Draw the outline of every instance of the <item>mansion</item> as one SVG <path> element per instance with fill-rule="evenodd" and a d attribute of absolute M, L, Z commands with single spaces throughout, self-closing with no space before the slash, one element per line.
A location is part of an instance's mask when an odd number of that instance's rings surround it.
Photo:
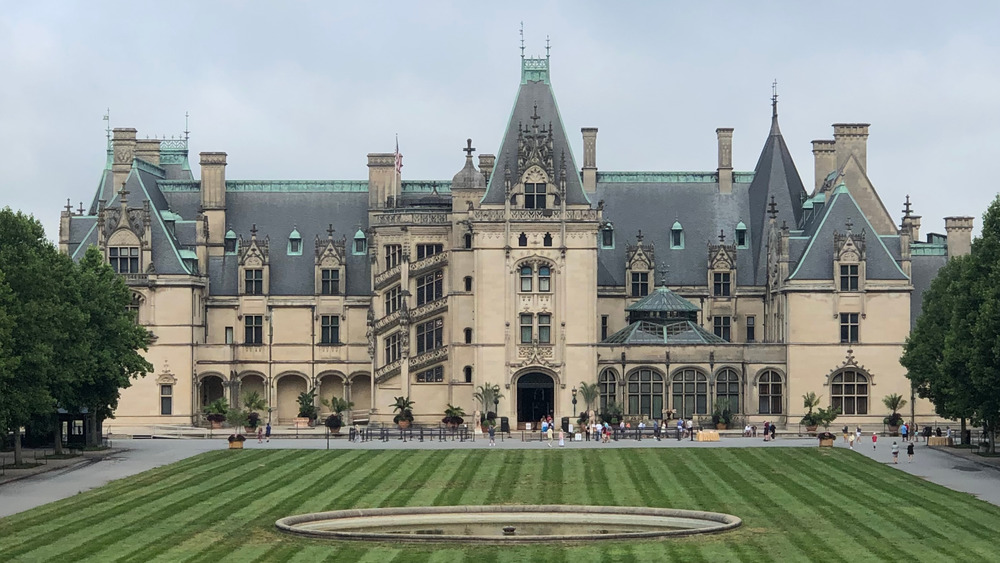
<path fill-rule="evenodd" d="M 614 403 L 634 419 L 710 416 L 717 407 L 794 428 L 803 412 L 801 395 L 812 391 L 844 412 L 835 424 L 879 424 L 887 413 L 881 398 L 894 392 L 911 399 L 909 380 L 898 361 L 926 288 L 948 257 L 970 252 L 972 217 L 946 217 L 946 233 L 920 237 L 920 222 L 907 201 L 898 225 L 866 175 L 868 124 L 834 124 L 832 140 L 813 140 L 814 179 L 804 186 L 779 129 L 776 99 L 754 171 L 733 170 L 732 129 L 718 128 L 718 169 L 692 172 L 609 171 L 598 169 L 596 128 L 582 128 L 583 155 L 573 155 L 550 83 L 549 58 L 521 58 L 522 72 L 511 117 L 496 153 L 475 155 L 470 140 L 451 180 L 418 181 L 402 179 L 394 153 L 370 153 L 364 180 L 257 181 L 227 178 L 225 152 L 200 152 L 197 180 L 190 166 L 187 140 L 138 139 L 136 129 L 117 127 L 109 141 L 107 162 L 90 206 L 62 211 L 59 248 L 77 259 L 96 244 L 131 288 L 137 320 L 155 335 L 147 355 L 155 370 L 122 393 L 115 426 L 201 424 L 203 406 L 222 396 L 237 405 L 252 390 L 266 399 L 272 424 L 288 424 L 298 413 L 297 396 L 314 388 L 320 400 L 343 396 L 354 403 L 352 419 L 391 422 L 393 397 L 410 396 L 417 422 L 437 423 L 449 404 L 478 411 L 473 395 L 482 384 L 500 386 L 498 414 L 520 424 L 585 411 L 579 387 L 596 382 L 600 393 L 595 411 Z M 912 414 L 920 421 L 935 416 L 928 400 L 916 399 Z"/>

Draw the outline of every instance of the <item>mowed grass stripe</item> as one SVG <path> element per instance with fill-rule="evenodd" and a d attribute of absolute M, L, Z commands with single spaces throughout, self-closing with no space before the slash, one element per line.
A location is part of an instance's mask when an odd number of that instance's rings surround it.
<path fill-rule="evenodd" d="M 623 457 L 635 454 L 631 448 L 610 450 L 608 456 L 613 460 L 611 464 L 601 468 L 605 470 L 609 467 L 614 467 L 613 483 L 610 475 L 606 474 L 605 478 L 614 500 L 613 505 L 622 506 L 648 506 L 648 503 L 639 488 L 641 484 L 622 478 Z"/>
<path fill-rule="evenodd" d="M 607 463 L 607 457 L 603 455 L 599 450 L 593 449 L 589 449 L 583 455 L 583 460 L 585 480 L 585 488 L 590 498 L 593 505 L 606 506 L 616 505 L 608 480 L 604 464 Z"/>
<path fill-rule="evenodd" d="M 466 454 L 461 461 L 456 464 L 452 461 L 451 473 L 447 475 L 449 479 L 437 493 L 431 502 L 433 506 L 455 505 L 459 504 L 463 494 L 470 486 L 485 458 L 484 451 L 477 451 Z"/>
<path fill-rule="evenodd" d="M 489 493 L 486 498 L 485 504 L 499 504 L 510 503 L 513 496 L 514 486 L 519 480 L 521 467 L 523 467 L 527 452 L 526 450 L 519 449 L 505 451 L 499 469 L 498 478 L 494 481 Z"/>
<path fill-rule="evenodd" d="M 207 485 L 197 489 L 200 494 L 186 496 L 182 499 L 164 498 L 169 503 L 164 506 L 151 505 L 147 510 L 148 514 L 139 518 L 131 517 L 122 525 L 105 528 L 105 533 L 80 545 L 70 547 L 59 545 L 65 549 L 45 558 L 81 560 L 92 557 L 96 560 L 109 560 L 116 555 L 129 554 L 128 560 L 146 562 L 150 557 L 143 556 L 135 559 L 133 550 L 155 554 L 180 540 L 178 527 L 183 530 L 183 524 L 193 521 L 213 522 L 229 514 L 234 502 L 225 500 L 235 491 L 237 497 L 252 495 L 259 489 L 281 482 L 283 477 L 296 474 L 307 464 L 307 460 L 296 460 L 292 463 L 271 465 L 267 471 L 262 471 L 250 481 L 241 480 L 242 472 L 220 485 Z M 199 530 L 191 527 L 187 533 L 194 533 Z M 238 501 L 234 504 L 245 504 Z"/>
<path fill-rule="evenodd" d="M 494 482 L 499 479 L 503 466 L 504 456 L 495 449 L 488 449 L 485 453 L 482 461 L 477 470 L 472 476 L 474 483 L 470 482 L 462 491 L 462 495 L 457 504 L 476 505 L 487 504 L 487 499 L 491 489 L 480 485 Z"/>
<path fill-rule="evenodd" d="M 331 473 L 330 467 L 318 462 L 330 456 L 313 455 L 303 458 L 297 467 L 313 467 L 313 471 L 295 471 L 262 478 L 258 476 L 245 483 L 246 489 L 200 516 L 206 520 L 221 522 L 221 526 L 213 526 L 209 531 L 194 529 L 184 538 L 174 535 L 166 535 L 155 541 L 146 541 L 131 553 L 129 557 L 120 561 L 143 563 L 149 562 L 158 555 L 176 550 L 189 556 L 208 551 L 219 553 L 221 549 L 232 549 L 231 539 L 240 535 L 242 525 L 255 516 L 247 510 L 257 499 L 269 497 L 279 491 L 283 494 L 272 507 L 289 498 L 302 498 L 303 494 L 314 495 L 317 489 L 326 485 Z M 360 467 L 362 463 L 358 455 L 338 455 L 337 458 L 348 457 L 347 464 L 355 463 Z M 223 518 L 228 515 L 238 515 L 234 518 Z M 271 519 L 268 528 L 273 524 Z"/>
<path fill-rule="evenodd" d="M 201 494 L 196 487 L 176 487 L 172 489 L 154 489 L 156 493 L 148 495 L 140 491 L 130 497 L 120 497 L 117 503 L 107 502 L 100 504 L 100 512 L 81 511 L 69 519 L 58 519 L 52 526 L 42 525 L 37 527 L 42 533 L 25 535 L 17 544 L 5 546 L 5 553 L 13 557 L 29 552 L 39 546 L 48 546 L 57 543 L 61 546 L 74 546 L 74 541 L 87 542 L 95 541 L 94 536 L 87 536 L 82 522 L 102 522 L 101 537 L 107 536 L 120 526 L 115 526 L 109 529 L 109 525 L 117 522 L 122 526 L 127 525 L 137 514 L 146 514 L 156 510 L 164 510 L 159 505 L 160 500 L 169 499 L 173 503 L 187 502 Z M 234 473 L 238 471 L 241 464 L 228 459 L 223 472 L 214 474 L 201 485 L 208 486 L 230 482 Z M 277 465 L 286 456 L 274 456 Z M 173 508 L 169 504 L 166 509 Z"/>
<path fill-rule="evenodd" d="M 545 456 L 542 465 L 541 477 L 542 487 L 540 496 L 538 498 L 541 504 L 561 504 L 562 492 L 564 486 L 563 477 L 562 466 L 566 457 L 562 451 L 557 451 Z"/>
<path fill-rule="evenodd" d="M 407 506 L 416 493 L 426 486 L 428 479 L 441 471 L 451 453 L 446 451 L 427 452 L 426 458 L 419 458 L 413 462 L 417 470 L 404 479 L 400 479 L 396 488 L 377 506 L 386 507 Z M 456 467 L 448 468 L 454 472 L 460 470 L 463 465 L 476 456 L 468 456 Z"/>
<path fill-rule="evenodd" d="M 660 492 L 663 496 L 663 507 L 685 509 L 695 506 L 695 501 L 681 481 L 681 474 L 674 469 L 672 462 L 675 452 L 663 450 L 636 450 L 636 459 L 642 462 L 649 477 L 658 485 Z"/>

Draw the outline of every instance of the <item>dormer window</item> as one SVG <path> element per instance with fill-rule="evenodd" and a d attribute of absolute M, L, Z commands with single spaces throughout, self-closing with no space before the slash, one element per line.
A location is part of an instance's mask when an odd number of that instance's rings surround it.
<path fill-rule="evenodd" d="M 748 248 L 747 229 L 745 224 L 742 221 L 737 224 L 735 234 L 736 232 L 736 244 L 737 248 Z"/>
<path fill-rule="evenodd" d="M 231 229 L 226 232 L 224 240 L 224 252 L 227 254 L 237 254 L 237 237 L 234 231 Z"/>
<path fill-rule="evenodd" d="M 288 242 L 287 253 L 289 255 L 302 255 L 302 238 L 296 227 L 290 234 Z"/>
<path fill-rule="evenodd" d="M 356 233 L 354 237 L 352 250 L 354 255 L 362 255 L 366 253 L 367 249 L 367 242 L 365 234 L 360 228 Z"/>
<path fill-rule="evenodd" d="M 602 228 L 600 232 L 601 242 L 601 247 L 607 249 L 614 248 L 614 230 L 611 224 L 607 222 Z"/>
<path fill-rule="evenodd" d="M 684 249 L 684 237 L 683 228 L 679 222 L 675 221 L 671 229 L 671 234 L 670 243 L 671 249 Z"/>
<path fill-rule="evenodd" d="M 846 292 L 849 291 L 859 291 L 859 264 L 840 264 L 840 291 Z"/>
<path fill-rule="evenodd" d="M 525 195 L 524 206 L 527 209 L 546 209 L 546 190 L 547 184 L 543 183 L 525 183 L 524 186 Z"/>
<path fill-rule="evenodd" d="M 139 254 L 139 246 L 121 246 L 119 247 L 108 247 L 108 253 L 109 263 L 115 272 L 121 274 L 135 274 L 140 273 Z"/>

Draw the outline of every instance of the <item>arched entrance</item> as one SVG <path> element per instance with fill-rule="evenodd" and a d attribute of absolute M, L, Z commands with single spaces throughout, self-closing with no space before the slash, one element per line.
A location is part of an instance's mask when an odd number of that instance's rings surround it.
<path fill-rule="evenodd" d="M 307 383 L 304 378 L 296 374 L 288 374 L 282 376 L 278 379 L 276 392 L 277 396 L 277 419 L 279 423 L 284 424 L 292 422 L 294 418 L 298 416 L 298 396 L 307 391 Z"/>
<path fill-rule="evenodd" d="M 201 381 L 201 407 L 203 408 L 215 400 L 225 397 L 224 384 L 222 377 L 217 375 L 207 375 Z"/>
<path fill-rule="evenodd" d="M 353 411 L 360 411 L 366 414 L 371 408 L 371 403 L 372 399 L 371 390 L 371 379 L 369 375 L 365 374 L 355 374 L 350 378 L 349 395 L 349 400 L 354 403 Z"/>
<path fill-rule="evenodd" d="M 538 372 L 523 374 L 518 380 L 516 385 L 517 419 L 519 423 L 539 421 L 543 416 L 554 415 L 554 381 L 550 375 Z"/>

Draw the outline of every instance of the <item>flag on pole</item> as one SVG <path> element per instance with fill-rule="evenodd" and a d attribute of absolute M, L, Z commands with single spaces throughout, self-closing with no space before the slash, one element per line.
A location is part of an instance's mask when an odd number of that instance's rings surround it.
<path fill-rule="evenodd" d="M 399 151 L 398 140 L 398 133 L 396 136 L 396 146 L 394 155 L 395 159 L 395 170 L 397 174 L 401 174 L 402 162 L 402 156 Z"/>

